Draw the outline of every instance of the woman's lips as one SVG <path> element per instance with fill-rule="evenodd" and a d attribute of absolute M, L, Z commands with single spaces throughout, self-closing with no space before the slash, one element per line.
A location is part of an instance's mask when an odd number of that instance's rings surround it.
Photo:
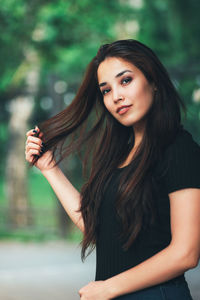
<path fill-rule="evenodd" d="M 130 109 L 132 105 L 125 107 L 123 107 L 123 108 L 119 110 L 118 114 L 122 115 L 123 114 L 124 114 Z"/>

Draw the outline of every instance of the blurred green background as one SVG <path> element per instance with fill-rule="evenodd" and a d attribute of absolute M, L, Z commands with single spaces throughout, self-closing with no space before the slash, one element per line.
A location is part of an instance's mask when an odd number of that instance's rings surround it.
<path fill-rule="evenodd" d="M 36 168 L 29 169 L 24 156 L 25 133 L 39 122 L 48 118 L 66 107 L 72 100 L 81 81 L 85 68 L 96 52 L 101 44 L 111 42 L 118 39 L 133 38 L 145 43 L 153 49 L 167 69 L 175 85 L 182 97 L 188 109 L 187 119 L 183 119 L 184 127 L 190 131 L 196 141 L 200 144 L 200 33 L 199 17 L 200 1 L 196 0 L 95 0 L 64 0 L 47 1 L 39 0 L 0 0 L 0 133 L 0 239 L 40 240 L 64 238 L 62 239 L 80 241 L 81 237 L 80 233 L 71 222 L 56 198 L 49 184 Z M 81 162 L 74 156 L 61 164 L 62 169 L 78 190 L 82 186 Z"/>

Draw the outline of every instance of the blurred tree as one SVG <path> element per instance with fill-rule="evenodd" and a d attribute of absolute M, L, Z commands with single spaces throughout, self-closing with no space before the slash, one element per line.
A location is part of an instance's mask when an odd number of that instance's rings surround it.
<path fill-rule="evenodd" d="M 1 44 L 0 53 L 0 62 L 1 66 L 0 73 L 1 78 L 0 87 L 0 92 L 8 92 L 12 94 L 12 95 L 20 89 L 23 89 L 24 76 L 24 72 L 27 68 L 26 61 L 26 50 L 32 42 L 32 32 L 36 25 L 37 21 L 36 16 L 41 6 L 42 1 L 34 0 L 27 1 L 23 0 L 15 1 L 17 0 L 8 0 L 6 1 L 0 0 L 0 46 Z"/>
<path fill-rule="evenodd" d="M 1 64 L 0 73 L 0 121 L 0 139 L 3 145 L 0 149 L 0 154 L 3 158 L 7 153 L 8 144 L 7 143 L 8 139 L 7 124 L 10 117 L 9 106 L 9 101 L 25 93 L 26 93 L 24 85 L 26 78 L 27 72 L 30 66 L 26 58 L 28 51 L 32 43 L 32 39 L 31 34 L 34 28 L 35 28 L 36 20 L 35 16 L 42 2 L 37 0 L 30 0 L 29 2 L 22 0 L 17 1 L 13 0 L 8 0 L 6 1 L 0 0 L 0 66 Z M 0 174 L 2 175 L 6 160 L 0 160 Z"/>
<path fill-rule="evenodd" d="M 13 229 L 26 226 L 32 224 L 32 218 L 30 205 L 28 200 L 27 187 L 27 170 L 24 158 L 25 133 L 28 129 L 28 121 L 32 112 L 34 103 L 34 97 L 38 87 L 39 75 L 39 68 L 37 55 L 33 52 L 27 51 L 27 63 L 29 64 L 29 68 L 27 68 L 26 81 L 24 85 L 24 93 L 19 95 L 10 102 L 9 107 L 10 114 L 9 129 L 9 145 L 7 153 L 6 176 L 6 186 L 7 196 L 9 203 L 9 221 Z"/>
<path fill-rule="evenodd" d="M 178 0 L 177 1 L 169 0 L 164 1 L 160 0 L 143 0 L 143 6 L 138 12 L 138 17 L 140 28 L 138 38 L 143 42 L 150 46 L 157 53 L 161 60 L 167 68 L 176 87 L 183 98 L 188 109 L 188 113 L 187 120 L 184 121 L 185 125 L 194 135 L 196 140 L 200 142 L 199 130 L 200 108 L 200 96 L 198 96 L 200 92 L 200 62 L 200 54 L 199 49 L 200 39 L 199 30 L 200 32 L 199 16 L 200 2 L 197 0 L 186 1 Z M 197 98 L 193 98 L 195 94 Z"/>
<path fill-rule="evenodd" d="M 24 157 L 25 134 L 28 128 L 27 123 L 32 112 L 33 106 L 34 96 L 37 90 L 39 72 L 37 55 L 31 50 L 30 43 L 31 39 L 30 34 L 35 25 L 34 16 L 37 10 L 38 1 L 30 1 L 27 5 L 26 1 L 17 1 L 9 0 L 5 2 L 0 0 L 0 6 L 1 32 L 0 36 L 1 50 L 0 60 L 1 66 L 1 78 L 0 89 L 3 95 L 2 99 L 7 102 L 6 106 L 8 113 L 9 125 L 7 146 L 6 173 L 6 194 L 9 205 L 9 220 L 12 228 L 16 228 L 29 225 L 31 221 L 31 214 L 28 200 L 27 189 L 27 175 Z M 1 109 L 1 118 L 3 114 L 3 122 L 7 121 Z"/>

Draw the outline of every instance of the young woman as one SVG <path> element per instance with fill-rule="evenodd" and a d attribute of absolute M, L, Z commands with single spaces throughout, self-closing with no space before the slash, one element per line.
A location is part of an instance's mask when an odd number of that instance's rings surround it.
<path fill-rule="evenodd" d="M 85 300 L 131 299 L 144 300 L 192 300 L 190 292 L 184 276 L 184 272 L 197 266 L 199 260 L 200 242 L 200 146 L 194 141 L 192 135 L 181 125 L 181 107 L 186 111 L 184 104 L 177 93 L 164 67 L 150 48 L 135 40 L 121 40 L 103 45 L 88 66 L 85 76 L 75 98 L 67 108 L 34 129 L 27 132 L 26 159 L 30 164 L 38 167 L 51 185 L 69 216 L 83 233 L 81 257 L 83 261 L 86 257 L 86 250 L 90 247 L 89 254 L 96 246 L 96 279 L 79 290 L 80 299 Z M 84 154 L 83 169 L 86 182 L 79 193 L 58 167 L 59 161 L 75 151 Z"/>

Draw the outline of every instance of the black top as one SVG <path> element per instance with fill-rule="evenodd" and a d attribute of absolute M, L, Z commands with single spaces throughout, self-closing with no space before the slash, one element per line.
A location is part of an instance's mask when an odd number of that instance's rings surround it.
<path fill-rule="evenodd" d="M 200 147 L 193 139 L 192 135 L 186 130 L 182 129 L 177 135 L 173 143 L 168 146 L 164 154 L 163 159 L 155 169 L 157 187 L 159 192 L 156 201 L 160 217 L 156 221 L 156 223 L 141 231 L 139 235 L 130 248 L 126 251 L 122 250 L 122 245 L 118 237 L 119 229 L 119 222 L 116 216 L 114 207 L 115 195 L 117 188 L 120 175 L 127 166 L 123 168 L 116 169 L 113 173 L 111 182 L 104 194 L 99 211 L 99 229 L 96 246 L 96 275 L 95 280 L 105 280 L 130 268 L 133 267 L 149 258 L 168 246 L 171 240 L 170 215 L 170 203 L 168 194 L 174 191 L 185 188 L 200 188 Z M 168 166 L 169 166 L 161 180 L 159 173 L 168 160 Z"/>

